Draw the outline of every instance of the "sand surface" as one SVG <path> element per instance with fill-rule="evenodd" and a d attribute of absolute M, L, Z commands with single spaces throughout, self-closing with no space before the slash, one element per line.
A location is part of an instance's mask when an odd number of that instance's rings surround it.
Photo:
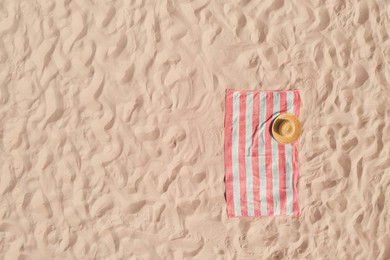
<path fill-rule="evenodd" d="M 390 259 L 390 2 L 363 0 L 305 1 L 261 0 L 224 1 L 118 0 L 1 0 L 0 8 L 0 259 L 202 259 Z M 256 219 L 228 219 L 224 194 L 223 140 L 224 94 L 226 89 L 300 89 L 302 100 L 301 117 L 303 133 L 299 141 L 299 161 L 301 173 L 298 192 L 302 216 Z"/>

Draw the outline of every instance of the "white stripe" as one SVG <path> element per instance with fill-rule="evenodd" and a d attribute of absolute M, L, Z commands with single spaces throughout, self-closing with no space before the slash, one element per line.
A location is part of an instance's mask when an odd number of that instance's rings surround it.
<path fill-rule="evenodd" d="M 259 112 L 260 116 L 259 121 L 260 122 L 258 134 L 259 134 L 258 139 L 258 146 L 259 164 L 260 186 L 260 193 L 261 211 L 261 215 L 264 216 L 268 215 L 267 208 L 267 193 L 266 188 L 267 190 L 266 181 L 267 183 L 266 176 L 266 163 L 265 142 L 266 120 L 266 108 L 267 104 L 266 93 L 262 92 L 261 91 L 259 100 L 260 104 Z"/>
<path fill-rule="evenodd" d="M 252 160 L 252 126 L 253 104 L 253 92 L 248 92 L 246 96 L 246 138 L 245 153 L 246 175 L 246 184 L 247 202 L 248 216 L 254 216 L 254 210 L 253 187 L 253 183 Z"/>
<path fill-rule="evenodd" d="M 287 144 L 285 145 L 286 167 L 286 215 L 292 215 L 293 213 L 293 176 L 292 155 L 292 146 L 291 144 Z M 288 90 L 286 100 L 287 98 L 287 113 L 292 114 L 293 114 L 294 108 L 294 93 L 293 91 L 289 91 Z"/>
<path fill-rule="evenodd" d="M 233 181 L 233 188 L 234 208 L 235 216 L 241 216 L 240 188 L 239 164 L 239 125 L 240 103 L 240 92 L 233 92 L 233 105 L 232 128 L 232 159 Z"/>
<path fill-rule="evenodd" d="M 272 142 L 272 177 L 273 189 L 274 211 L 274 215 L 280 215 L 280 194 L 279 173 L 279 158 L 278 143 L 273 137 L 271 138 Z M 280 92 L 274 92 L 273 95 L 273 113 L 272 120 L 274 120 L 280 113 Z"/>

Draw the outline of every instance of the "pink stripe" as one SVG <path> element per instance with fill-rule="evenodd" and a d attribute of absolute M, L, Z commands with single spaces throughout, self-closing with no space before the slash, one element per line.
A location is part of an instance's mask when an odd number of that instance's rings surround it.
<path fill-rule="evenodd" d="M 245 159 L 246 153 L 245 155 L 246 133 L 246 95 L 241 93 L 240 98 L 240 105 L 239 128 L 239 160 L 240 182 L 240 194 L 241 208 L 242 216 L 244 217 L 248 216 L 247 209 L 246 185 L 246 168 Z"/>
<path fill-rule="evenodd" d="M 227 209 L 229 218 L 234 216 L 233 188 L 232 167 L 232 126 L 233 104 L 233 99 L 232 92 L 227 91 L 225 101 L 225 179 L 226 191 Z"/>
<path fill-rule="evenodd" d="M 271 93 L 273 92 L 267 93 L 267 101 L 266 120 L 265 137 L 266 155 L 266 175 L 267 183 L 266 187 L 267 191 L 267 206 L 268 216 L 273 216 L 274 214 L 274 207 L 272 179 L 272 148 L 271 141 L 270 128 L 273 112 L 273 93 Z"/>
<path fill-rule="evenodd" d="M 294 196 L 293 203 L 293 215 L 295 216 L 299 216 L 300 212 L 298 201 L 298 184 L 299 174 L 298 159 L 297 148 L 296 146 L 297 142 L 292 143 L 293 155 L 293 192 Z M 299 93 L 298 91 L 294 91 L 294 113 L 299 119 L 300 111 L 300 98 Z"/>
<path fill-rule="evenodd" d="M 279 187 L 280 197 L 280 210 L 281 215 L 285 215 L 286 213 L 286 170 L 285 165 L 286 167 L 285 159 L 286 161 L 285 149 L 285 145 L 284 145 L 280 143 L 278 144 L 279 158 L 279 181 L 280 189 Z M 280 92 L 280 113 L 286 113 L 287 107 L 287 105 L 286 92 Z"/>
<path fill-rule="evenodd" d="M 252 128 L 252 139 L 253 137 L 252 144 L 253 144 L 252 151 L 252 159 L 253 187 L 254 208 L 254 212 L 255 216 L 259 216 L 261 214 L 260 209 L 260 181 L 259 174 L 258 151 L 258 142 L 259 120 L 259 93 L 254 93 L 253 101 L 253 105 Z"/>

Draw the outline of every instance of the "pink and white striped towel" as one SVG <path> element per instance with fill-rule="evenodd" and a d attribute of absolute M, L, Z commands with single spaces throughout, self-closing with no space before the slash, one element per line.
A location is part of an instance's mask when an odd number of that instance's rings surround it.
<path fill-rule="evenodd" d="M 226 90 L 225 108 L 225 174 L 228 217 L 260 217 L 284 215 L 299 216 L 297 185 L 299 174 L 296 143 L 288 144 L 280 144 L 272 137 L 270 128 L 272 120 L 281 113 L 291 113 L 299 117 L 300 111 L 300 96 L 298 90 L 280 91 L 248 91 Z"/>

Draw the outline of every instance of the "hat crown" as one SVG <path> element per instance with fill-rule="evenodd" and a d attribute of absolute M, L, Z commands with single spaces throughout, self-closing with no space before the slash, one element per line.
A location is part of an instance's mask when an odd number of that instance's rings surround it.
<path fill-rule="evenodd" d="M 292 123 L 288 120 L 281 120 L 278 131 L 281 135 L 288 136 L 289 136 L 293 133 L 294 129 L 294 127 Z"/>

